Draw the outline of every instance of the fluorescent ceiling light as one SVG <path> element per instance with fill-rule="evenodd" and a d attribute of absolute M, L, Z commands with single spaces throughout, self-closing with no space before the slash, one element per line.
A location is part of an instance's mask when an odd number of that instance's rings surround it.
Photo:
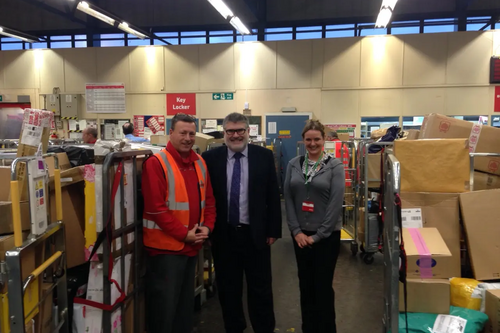
<path fill-rule="evenodd" d="M 250 30 L 246 27 L 238 17 L 234 16 L 230 21 L 230 23 L 239 33 L 243 35 L 247 34 L 251 34 Z"/>
<path fill-rule="evenodd" d="M 84 1 L 80 1 L 77 6 L 77 9 L 104 22 L 110 25 L 114 26 L 116 21 L 112 18 L 94 9 L 92 9 L 88 3 Z"/>
<path fill-rule="evenodd" d="M 390 9 L 386 8 L 382 8 L 377 18 L 377 20 L 375 26 L 379 28 L 385 28 L 389 22 L 392 16 L 392 12 Z"/>
<path fill-rule="evenodd" d="M 7 32 L 6 33 L 2 27 L 0 27 L 0 34 L 6 36 L 19 39 L 26 42 L 31 43 L 37 42 L 37 40 L 35 40 L 23 37 L 19 35 L 14 34 Z"/>
<path fill-rule="evenodd" d="M 227 5 L 221 0 L 208 0 L 209 3 L 226 19 L 233 17 L 234 15 L 233 13 Z"/>
<path fill-rule="evenodd" d="M 118 28 L 128 33 L 136 36 L 140 38 L 141 39 L 149 38 L 148 36 L 134 29 L 129 27 L 128 23 L 124 22 L 118 25 Z"/>

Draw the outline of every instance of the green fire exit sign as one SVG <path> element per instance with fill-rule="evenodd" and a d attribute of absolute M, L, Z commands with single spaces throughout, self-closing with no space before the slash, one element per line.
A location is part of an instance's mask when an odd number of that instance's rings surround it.
<path fill-rule="evenodd" d="M 233 100 L 233 93 L 213 93 L 212 99 L 215 100 Z"/>

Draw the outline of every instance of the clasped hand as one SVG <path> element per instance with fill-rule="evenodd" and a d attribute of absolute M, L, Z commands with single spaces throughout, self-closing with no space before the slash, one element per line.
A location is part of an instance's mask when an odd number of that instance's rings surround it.
<path fill-rule="evenodd" d="M 199 224 L 196 224 L 193 228 L 189 230 L 185 239 L 184 242 L 187 243 L 197 244 L 202 243 L 207 239 L 208 239 L 209 232 L 209 228 L 204 226 L 199 226 Z"/>
<path fill-rule="evenodd" d="M 308 236 L 302 233 L 300 233 L 295 236 L 295 239 L 297 243 L 300 248 L 309 247 L 311 247 L 314 243 L 314 239 L 310 236 Z"/>

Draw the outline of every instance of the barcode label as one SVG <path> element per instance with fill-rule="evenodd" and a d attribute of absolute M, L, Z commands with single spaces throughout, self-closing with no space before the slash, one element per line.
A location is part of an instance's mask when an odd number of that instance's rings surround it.
<path fill-rule="evenodd" d="M 422 210 L 419 208 L 415 208 L 413 209 L 402 209 L 402 223 L 404 228 L 421 228 L 423 227 L 422 218 Z"/>
<path fill-rule="evenodd" d="M 25 127 L 23 131 L 21 139 L 21 143 L 27 145 L 35 147 L 38 147 L 41 141 L 43 127 L 39 126 L 29 125 L 25 125 Z"/>
<path fill-rule="evenodd" d="M 465 328 L 467 323 L 467 320 L 460 317 L 447 315 L 438 315 L 435 321 L 433 329 L 433 333 L 461 333 L 465 332 Z"/>

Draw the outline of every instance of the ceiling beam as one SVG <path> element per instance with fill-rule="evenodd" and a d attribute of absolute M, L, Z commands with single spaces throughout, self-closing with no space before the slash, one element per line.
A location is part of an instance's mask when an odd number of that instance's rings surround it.
<path fill-rule="evenodd" d="M 75 17 L 68 12 L 65 12 L 39 1 L 33 0 L 21 0 L 23 1 L 34 6 L 56 15 L 64 18 L 70 21 L 76 23 L 84 25 L 82 26 L 87 26 L 87 22 L 86 22 Z M 69 9 L 69 6 L 64 6 L 68 9 Z"/>

